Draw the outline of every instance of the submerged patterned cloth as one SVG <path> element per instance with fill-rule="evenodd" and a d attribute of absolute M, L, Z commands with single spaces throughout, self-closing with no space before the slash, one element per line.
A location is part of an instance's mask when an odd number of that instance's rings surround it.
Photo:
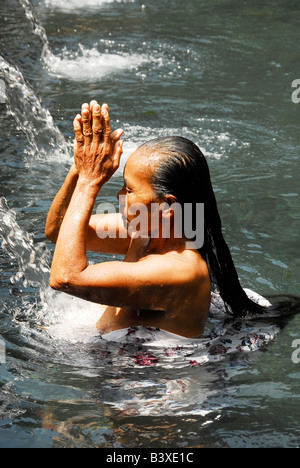
<path fill-rule="evenodd" d="M 140 366 L 179 366 L 197 367 L 207 362 L 219 360 L 230 353 L 243 352 L 251 352 L 263 348 L 277 336 L 280 330 L 278 326 L 266 322 L 243 319 L 235 319 L 229 324 L 222 324 L 220 318 L 225 318 L 225 310 L 224 303 L 219 294 L 215 293 L 212 296 L 210 314 L 204 334 L 200 339 L 189 339 L 157 328 L 140 326 L 115 331 L 101 336 L 102 344 L 107 343 L 107 350 L 114 365 L 117 359 L 120 364 L 125 359 L 127 365 Z M 244 289 L 249 298 L 263 306 L 267 307 L 271 305 L 266 299 L 251 290 Z"/>

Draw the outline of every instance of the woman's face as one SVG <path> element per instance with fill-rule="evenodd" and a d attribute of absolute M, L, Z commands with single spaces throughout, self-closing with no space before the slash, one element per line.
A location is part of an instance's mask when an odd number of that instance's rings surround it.
<path fill-rule="evenodd" d="M 151 209 L 151 204 L 158 204 L 159 202 L 155 193 L 151 185 L 153 171 L 155 166 L 145 154 L 138 150 L 129 157 L 123 173 L 124 181 L 124 185 L 122 189 L 118 194 L 118 198 L 123 217 L 129 225 L 134 226 L 136 221 L 140 220 L 139 227 L 139 232 L 148 235 L 151 224 L 150 225 Z"/>

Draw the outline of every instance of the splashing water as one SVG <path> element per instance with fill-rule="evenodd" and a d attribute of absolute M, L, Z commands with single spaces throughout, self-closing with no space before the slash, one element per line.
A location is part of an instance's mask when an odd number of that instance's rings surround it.
<path fill-rule="evenodd" d="M 50 74 L 60 77 L 70 79 L 74 81 L 93 81 L 98 79 L 105 75 L 127 69 L 135 69 L 148 60 L 145 56 L 125 54 L 121 55 L 105 53 L 103 54 L 98 51 L 95 47 L 91 49 L 86 49 L 83 45 L 79 44 L 79 50 L 76 52 L 71 52 L 64 48 L 62 52 L 61 56 L 47 55 L 47 61 L 46 65 L 49 70 Z"/>
<path fill-rule="evenodd" d="M 83 6 L 82 0 L 72 0 L 72 2 L 65 0 L 45 0 L 45 6 L 50 7 L 57 9 L 58 8 L 64 11 L 72 11 L 72 13 L 79 9 L 82 13 L 82 9 L 93 8 L 98 8 L 106 4 L 113 3 L 134 3 L 136 0 L 86 0 Z"/>
<path fill-rule="evenodd" d="M 28 0 L 19 0 L 25 11 L 26 16 L 29 20 L 31 23 L 34 34 L 38 35 L 42 41 L 43 45 L 43 49 L 42 58 L 44 58 L 47 56 L 51 55 L 51 53 L 47 36 L 45 29 L 40 25 L 38 21 L 33 12 L 31 4 Z"/>
<path fill-rule="evenodd" d="M 46 159 L 53 158 L 63 160 L 70 160 L 70 155 L 68 146 L 60 131 L 55 125 L 50 112 L 43 107 L 41 102 L 36 96 L 33 90 L 25 80 L 22 74 L 18 68 L 9 64 L 1 55 L 0 58 L 0 73 L 6 85 L 5 89 L 6 93 L 5 97 L 8 113 L 14 117 L 17 123 L 26 135 L 31 148 L 27 152 L 31 157 L 40 158 L 48 157 Z"/>
<path fill-rule="evenodd" d="M 27 318 L 33 315 L 35 322 L 51 328 L 49 334 L 52 339 L 64 340 L 75 342 L 83 341 L 96 334 L 96 323 L 100 316 L 99 306 L 92 304 L 88 304 L 84 301 L 53 291 L 49 286 L 51 254 L 45 243 L 35 243 L 33 235 L 23 230 L 18 224 L 16 212 L 10 209 L 4 196 L 0 200 L 0 236 L 1 246 L 11 259 L 18 263 L 18 271 L 9 280 L 14 285 L 21 284 L 23 288 L 35 288 L 39 297 L 39 307 L 34 306 L 34 310 L 29 306 L 25 297 L 23 298 L 24 304 L 18 304 Z"/>
<path fill-rule="evenodd" d="M 72 52 L 65 48 L 62 51 L 61 55 L 55 55 L 51 50 L 47 35 L 45 29 L 41 26 L 34 13 L 33 8 L 29 0 L 19 0 L 24 9 L 27 17 L 31 23 L 33 31 L 41 40 L 43 45 L 43 49 L 41 57 L 48 72 L 60 78 L 66 78 L 75 81 L 91 81 L 96 80 L 108 74 L 126 69 L 135 69 L 149 60 L 145 55 L 132 54 L 119 54 L 101 53 L 95 47 L 88 49 L 80 44 L 77 52 Z M 104 2 L 94 1 L 90 4 L 94 6 L 100 5 Z M 60 5 L 60 2 L 49 2 L 53 6 Z M 72 10 L 76 8 L 73 2 L 69 6 Z M 67 4 L 63 2 L 63 7 Z"/>
<path fill-rule="evenodd" d="M 16 222 L 16 213 L 9 209 L 6 199 L 2 197 L 0 200 L 0 239 L 3 242 L 1 246 L 12 259 L 18 261 L 19 271 L 11 280 L 13 283 L 22 279 L 26 288 L 28 285 L 37 286 L 45 285 L 49 276 L 49 267 L 50 253 L 44 244 L 35 245 L 33 235 L 23 231 Z"/>

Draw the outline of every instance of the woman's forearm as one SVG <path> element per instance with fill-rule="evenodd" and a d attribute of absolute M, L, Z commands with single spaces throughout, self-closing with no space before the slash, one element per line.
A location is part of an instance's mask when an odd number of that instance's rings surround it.
<path fill-rule="evenodd" d="M 52 264 L 50 283 L 52 287 L 62 284 L 67 284 L 71 278 L 81 273 L 88 266 L 86 252 L 87 238 L 89 222 L 93 209 L 97 195 L 101 187 L 93 182 L 88 183 L 80 177 L 79 178 L 61 226 L 57 241 Z"/>
<path fill-rule="evenodd" d="M 57 194 L 53 201 L 49 211 L 46 223 L 45 232 L 46 237 L 50 239 L 52 242 L 56 243 L 61 225 L 65 215 L 70 202 L 78 180 L 78 173 L 74 164 L 70 170 L 65 180 L 63 185 Z"/>

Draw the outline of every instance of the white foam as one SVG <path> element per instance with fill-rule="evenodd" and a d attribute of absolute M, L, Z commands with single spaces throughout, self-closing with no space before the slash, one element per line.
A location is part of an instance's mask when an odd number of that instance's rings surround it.
<path fill-rule="evenodd" d="M 49 72 L 59 77 L 66 78 L 75 81 L 94 81 L 106 75 L 126 69 L 135 69 L 144 63 L 149 61 L 148 57 L 144 55 L 132 54 L 125 54 L 102 53 L 95 47 L 88 49 L 79 44 L 79 50 L 75 52 L 70 52 L 65 47 L 60 55 L 55 55 L 50 52 L 44 58 L 44 60 Z"/>
<path fill-rule="evenodd" d="M 98 335 L 96 325 L 102 314 L 104 309 L 97 304 L 92 303 L 73 297 L 67 295 L 63 293 L 52 291 L 49 287 L 41 291 L 41 295 L 43 306 L 41 313 L 42 320 L 48 329 L 48 333 L 52 339 L 59 341 L 67 341 L 73 343 L 85 342 Z"/>

